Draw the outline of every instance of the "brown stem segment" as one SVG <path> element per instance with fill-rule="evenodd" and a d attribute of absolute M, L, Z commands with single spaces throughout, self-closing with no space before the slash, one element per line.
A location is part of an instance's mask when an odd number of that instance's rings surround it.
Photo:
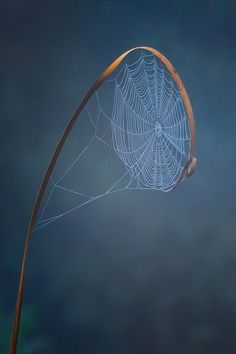
<path fill-rule="evenodd" d="M 189 98 L 185 88 L 175 69 L 166 57 L 155 49 L 149 47 L 141 46 L 129 50 L 120 55 L 115 61 L 104 70 L 86 94 L 75 112 L 72 116 L 67 125 L 57 145 L 51 158 L 39 189 L 31 215 L 26 235 L 22 263 L 21 267 L 19 285 L 14 318 L 9 349 L 9 354 L 16 354 L 21 314 L 23 295 L 24 284 L 26 264 L 31 236 L 32 231 L 48 182 L 60 153 L 67 138 L 72 128 L 83 109 L 93 94 L 110 74 L 116 69 L 124 58 L 131 52 L 135 50 L 141 49 L 149 51 L 162 61 L 169 71 L 176 83 L 182 95 L 189 121 L 190 133 L 191 135 L 190 162 L 193 156 L 195 148 L 195 128 L 193 114 Z M 183 172 L 186 172 L 186 167 Z"/>

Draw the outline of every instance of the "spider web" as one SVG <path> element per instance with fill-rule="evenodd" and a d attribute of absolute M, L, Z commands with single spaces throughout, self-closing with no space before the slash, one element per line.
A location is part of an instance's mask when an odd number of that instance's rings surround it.
<path fill-rule="evenodd" d="M 190 152 L 190 134 L 187 116 L 182 96 L 169 72 L 159 59 L 152 55 L 140 51 L 137 59 L 135 55 L 130 55 L 127 61 L 119 67 L 119 71 L 109 78 L 93 96 L 77 121 L 61 153 L 53 172 L 35 229 L 39 229 L 80 208 L 106 195 L 129 189 L 139 189 L 158 190 L 166 192 L 172 190 L 177 184 L 189 158 Z"/>

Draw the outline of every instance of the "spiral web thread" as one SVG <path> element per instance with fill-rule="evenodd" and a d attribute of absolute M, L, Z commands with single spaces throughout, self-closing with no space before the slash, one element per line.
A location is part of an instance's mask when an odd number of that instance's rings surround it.
<path fill-rule="evenodd" d="M 176 186 L 189 159 L 190 149 L 190 134 L 187 115 L 182 97 L 172 77 L 164 65 L 154 55 L 141 52 L 139 59 L 132 63 L 125 62 L 119 72 L 112 78 L 106 81 L 113 84 L 113 105 L 111 113 L 105 112 L 98 91 L 96 94 L 97 113 L 93 114 L 87 105 L 84 113 L 91 126 L 93 133 L 89 141 L 74 159 L 70 166 L 64 170 L 60 177 L 56 179 L 52 176 L 51 181 L 52 188 L 42 209 L 40 217 L 34 229 L 39 229 L 73 211 L 106 195 L 126 189 L 145 189 L 158 190 L 166 192 L 171 190 Z M 123 171 L 109 187 L 103 187 L 103 193 L 91 194 L 81 192 L 63 184 L 63 180 L 70 174 L 84 156 L 90 149 L 99 148 L 100 144 L 107 149 L 107 161 L 112 157 L 122 162 Z M 47 210 L 52 200 L 53 194 L 59 190 L 78 197 L 78 202 L 74 207 L 47 218 Z M 104 119 L 108 125 L 102 132 L 100 127 Z"/>

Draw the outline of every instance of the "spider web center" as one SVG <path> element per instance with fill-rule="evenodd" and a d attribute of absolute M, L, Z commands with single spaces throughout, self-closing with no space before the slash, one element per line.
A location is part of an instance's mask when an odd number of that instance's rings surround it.
<path fill-rule="evenodd" d="M 154 128 L 155 134 L 158 138 L 162 133 L 162 128 L 161 124 L 157 121 L 155 124 Z"/>

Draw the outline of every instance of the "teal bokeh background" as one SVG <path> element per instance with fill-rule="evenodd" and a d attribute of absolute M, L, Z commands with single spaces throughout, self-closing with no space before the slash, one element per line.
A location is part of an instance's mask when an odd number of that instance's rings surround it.
<path fill-rule="evenodd" d="M 196 120 L 198 169 L 193 178 L 170 194 L 129 192 L 99 201 L 96 205 L 81 210 L 75 229 L 72 216 L 64 221 L 65 233 L 58 236 L 58 226 L 54 226 L 33 241 L 27 271 L 24 305 L 25 320 L 22 329 L 21 347 L 24 353 L 140 354 L 144 353 L 187 354 L 234 354 L 236 346 L 235 333 L 236 318 L 235 203 L 235 150 L 236 146 L 235 53 L 235 20 L 236 7 L 234 1 L 85 1 L 49 1 L 33 2 L 24 0 L 3 2 L 0 10 L 1 68 L 2 91 L 0 97 L 1 180 L 0 295 L 0 352 L 5 353 L 15 301 L 24 236 L 37 189 L 53 149 L 69 117 L 89 87 L 104 68 L 122 52 L 137 45 L 149 45 L 163 52 L 172 62 L 181 76 L 190 96 Z"/>

